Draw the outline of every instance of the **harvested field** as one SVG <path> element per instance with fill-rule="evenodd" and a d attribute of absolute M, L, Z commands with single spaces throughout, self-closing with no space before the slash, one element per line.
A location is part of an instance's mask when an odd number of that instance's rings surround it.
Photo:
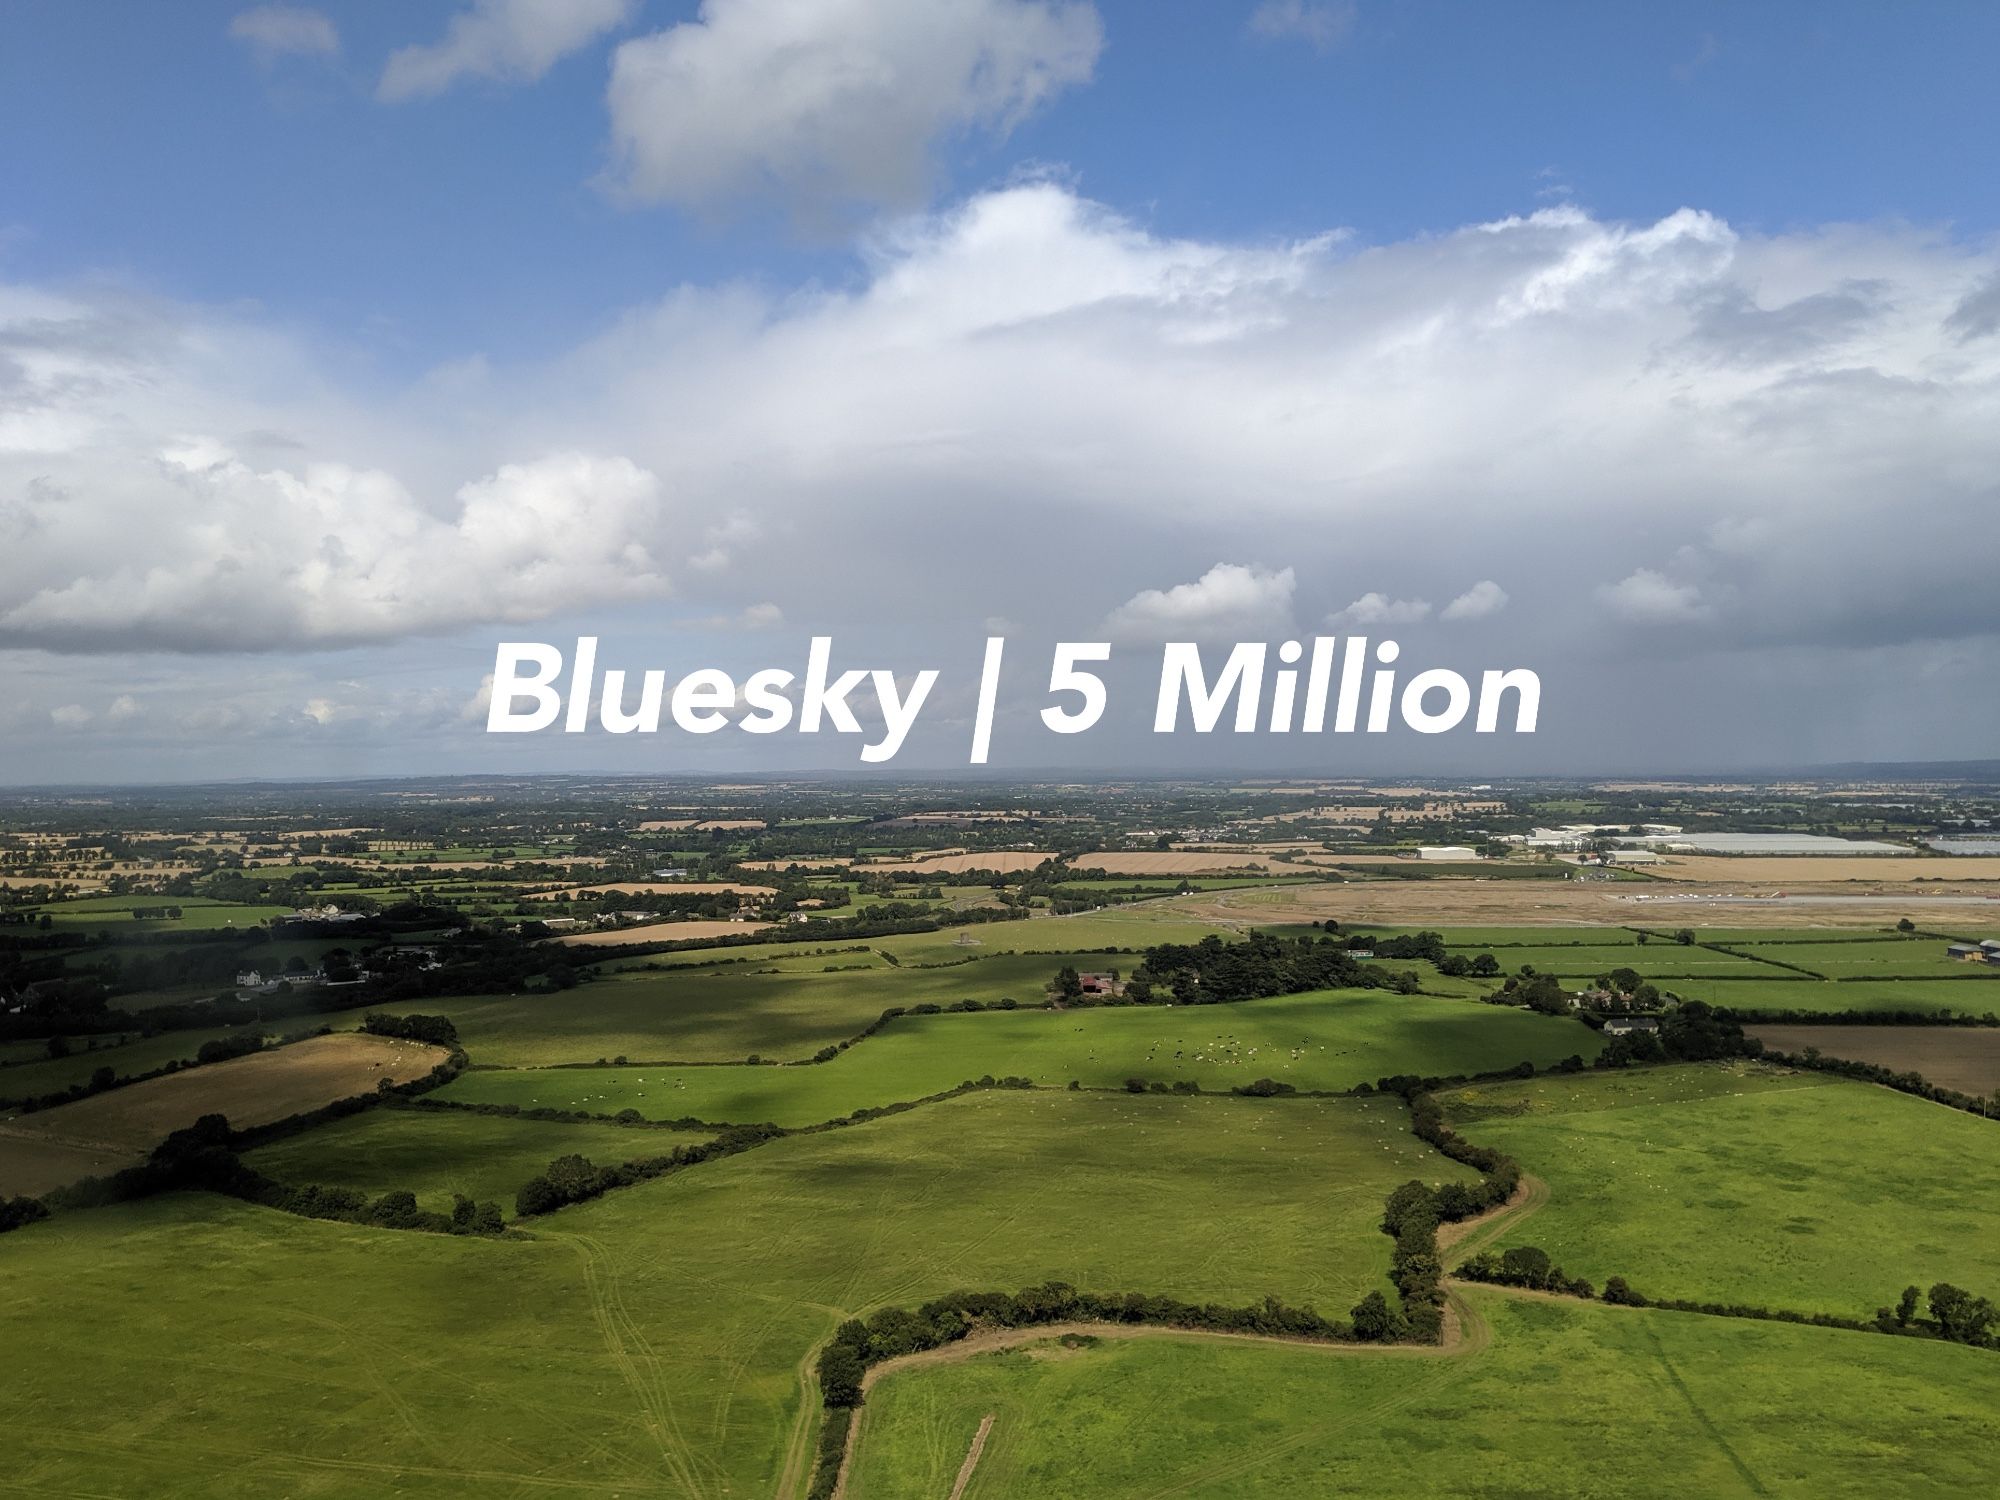
<path fill-rule="evenodd" d="M 1106 852 L 1081 855 L 1070 861 L 1070 867 L 1081 870 L 1098 869 L 1112 875 L 1173 876 L 1209 874 L 1243 870 L 1267 871 L 1276 867 L 1271 857 L 1246 850 L 1240 853 L 1138 852 Z"/>
<path fill-rule="evenodd" d="M 741 868 L 769 872 L 781 871 L 794 867 L 805 869 L 836 869 L 848 867 L 855 862 L 850 858 L 843 856 L 801 856 L 796 858 L 741 861 Z"/>
<path fill-rule="evenodd" d="M 1926 912 L 1927 886 L 1922 894 L 1901 888 L 1873 892 L 1834 888 L 1847 900 L 1824 905 L 1772 901 L 1712 902 L 1701 887 L 1668 884 L 1523 880 L 1454 880 L 1312 883 L 1177 896 L 1162 905 L 1193 919 L 1231 926 L 1315 921 L 1328 918 L 1403 931 L 1445 926 L 1645 926 L 1653 928 L 1882 928 L 1907 915 L 1929 930 L 1957 929 L 1984 915 L 1973 902 L 1938 903 L 1935 913 Z"/>
<path fill-rule="evenodd" d="M 875 873 L 961 873 L 969 871 L 987 871 L 1009 873 L 1031 870 L 1052 857 L 1047 851 L 989 851 L 981 853 L 958 853 L 923 859 L 874 862 L 854 866 L 855 870 Z"/>
<path fill-rule="evenodd" d="M 1794 885 L 1835 882 L 2000 881 L 2000 856 L 1797 855 L 1793 856 L 1759 855 L 1738 856 L 1669 854 L 1663 864 L 1648 867 L 1649 871 L 1680 881 L 1738 883 L 1771 883 L 1787 889 Z"/>
<path fill-rule="evenodd" d="M 611 946 L 642 943 L 707 940 L 767 930 L 775 924 L 713 920 L 692 920 L 646 924 L 624 928 L 613 928 L 560 936 L 547 940 L 567 946 Z"/>
<path fill-rule="evenodd" d="M 88 1175 L 99 1175 L 139 1163 L 161 1139 L 206 1114 L 223 1113 L 236 1128 L 264 1124 L 375 1088 L 380 1081 L 403 1082 L 426 1074 L 449 1055 L 440 1047 L 355 1033 L 329 1035 L 143 1082 L 0 1123 L 0 1196 L 41 1193 Z"/>
<path fill-rule="evenodd" d="M 773 887 L 741 882 L 615 882 L 604 884 L 571 887 L 559 890 L 528 893 L 525 899 L 538 900 L 568 900 L 587 895 L 610 892 L 651 895 L 709 895 L 729 893 L 752 895 L 775 895 Z"/>
<path fill-rule="evenodd" d="M 1814 1047 L 1825 1056 L 1883 1066 L 1898 1072 L 1915 1072 L 1931 1083 L 1981 1097 L 2000 1089 L 2000 1029 L 1941 1026 L 1757 1025 L 1745 1029 L 1768 1047 L 1794 1054 Z"/>

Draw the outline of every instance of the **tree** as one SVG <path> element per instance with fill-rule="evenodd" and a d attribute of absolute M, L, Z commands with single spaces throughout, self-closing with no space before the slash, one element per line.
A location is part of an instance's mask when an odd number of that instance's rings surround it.
<path fill-rule="evenodd" d="M 1402 1328 L 1401 1320 L 1379 1291 L 1371 1291 L 1350 1311 L 1355 1339 L 1366 1342 L 1390 1342 L 1399 1336 Z"/>
<path fill-rule="evenodd" d="M 1895 1321 L 1900 1326 L 1907 1326 L 1916 1315 L 1920 1294 L 1919 1287 L 1912 1285 L 1905 1288 L 1895 1310 Z"/>
<path fill-rule="evenodd" d="M 1972 1344 L 1985 1342 L 1988 1332 L 1996 1317 L 1996 1309 L 1988 1299 L 1974 1295 L 1949 1283 L 1939 1282 L 1929 1290 L 1929 1305 L 1941 1336 L 1951 1341 Z"/>
<path fill-rule="evenodd" d="M 1055 990 L 1059 997 L 1066 1000 L 1080 998 L 1083 993 L 1081 980 L 1077 970 L 1073 966 L 1065 965 L 1058 971 L 1055 981 Z"/>
<path fill-rule="evenodd" d="M 1907 917 L 1897 920 L 1896 929 L 1900 932 L 1912 932 L 1916 930 L 1915 923 Z"/>
<path fill-rule="evenodd" d="M 862 1358 L 854 1345 L 843 1340 L 836 1340 L 823 1350 L 819 1359 L 818 1376 L 824 1403 L 827 1407 L 844 1408 L 858 1406 L 862 1400 L 861 1382 L 865 1369 Z"/>
<path fill-rule="evenodd" d="M 49 1037 L 45 1049 L 48 1058 L 55 1060 L 66 1058 L 71 1054 L 71 1045 L 65 1037 L 58 1035 Z"/>
<path fill-rule="evenodd" d="M 1675 931 L 1674 940 L 1678 945 L 1689 946 L 1694 944 L 1696 940 L 1694 930 L 1684 927 Z"/>

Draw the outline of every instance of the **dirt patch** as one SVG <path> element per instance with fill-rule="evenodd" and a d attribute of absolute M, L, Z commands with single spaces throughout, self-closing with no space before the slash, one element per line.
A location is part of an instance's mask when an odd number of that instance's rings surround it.
<path fill-rule="evenodd" d="M 1798 1054 L 1811 1047 L 1828 1057 L 1877 1065 L 1899 1072 L 1915 1072 L 1931 1083 L 1983 1098 L 2000 1089 L 2000 1029 L 1971 1027 L 1840 1025 L 1755 1025 L 1744 1030 L 1773 1049 Z"/>
<path fill-rule="evenodd" d="M 983 1417 L 975 1434 L 952 1489 L 949 1500 L 960 1500 L 971 1479 L 995 1420 L 994 1414 L 989 1413 Z"/>
<path fill-rule="evenodd" d="M 0 1124 L 0 1196 L 41 1193 L 78 1179 L 138 1164 L 162 1138 L 208 1113 L 222 1113 L 237 1129 L 265 1124 L 376 1088 L 381 1080 L 399 1083 L 423 1076 L 449 1055 L 443 1048 L 356 1033 L 329 1035 L 119 1088 L 56 1108 L 12 1116 Z"/>

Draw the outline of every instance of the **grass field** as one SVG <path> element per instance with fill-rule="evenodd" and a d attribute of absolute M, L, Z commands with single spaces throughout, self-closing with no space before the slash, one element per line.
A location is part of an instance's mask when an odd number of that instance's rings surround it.
<path fill-rule="evenodd" d="M 1928 1026 L 1816 1025 L 1749 1026 L 1748 1032 L 1776 1050 L 1799 1054 L 1812 1047 L 1826 1056 L 1875 1064 L 1900 1072 L 1916 1072 L 1930 1082 L 1981 1098 L 2000 1090 L 2000 1029 Z"/>
<path fill-rule="evenodd" d="M 910 1304 L 958 1287 L 1013 1287 L 1056 1277 L 1089 1287 L 1149 1289 L 1197 1300 L 1242 1301 L 1273 1292 L 1338 1314 L 1383 1280 L 1390 1244 L 1378 1227 L 1383 1194 L 1401 1180 L 1465 1175 L 1409 1137 L 1401 1105 L 1388 1101 L 1247 1101 L 988 1092 L 859 1127 L 783 1141 L 536 1220 L 533 1240 L 486 1242 L 311 1222 L 215 1199 L 179 1197 L 63 1217 L 7 1237 L 9 1285 L 54 1292 L 0 1299 L 0 1344 L 33 1379 L 0 1388 L 12 1484 L 34 1491 L 233 1497 L 283 1493 L 440 1495 L 558 1491 L 712 1497 L 792 1494 L 814 1429 L 801 1363 L 842 1318 L 885 1303 Z"/>
<path fill-rule="evenodd" d="M 851 1038 L 892 1006 L 1010 997 L 1035 1004 L 1065 960 L 1063 955 L 994 956 L 947 967 L 844 969 L 859 957 L 823 957 L 815 967 L 842 965 L 841 972 L 758 972 L 766 966 L 723 966 L 658 973 L 627 970 L 571 990 L 502 997 L 436 998 L 385 1007 L 391 1011 L 446 1014 L 454 1020 L 467 1053 L 476 1065 L 537 1067 L 612 1058 L 709 1062 L 740 1061 L 751 1055 L 782 1060 L 805 1059 L 824 1046 Z"/>
<path fill-rule="evenodd" d="M 1583 945 L 1484 947 L 1475 944 L 1455 947 L 1451 950 L 1467 957 L 1490 951 L 1505 973 L 1518 973 L 1522 966 L 1568 978 L 1587 979 L 1621 967 L 1630 967 L 1649 979 L 1666 980 L 1688 976 L 1783 977 L 1785 972 L 1751 957 L 1741 957 L 1703 947 L 1654 942 L 1644 945 L 1611 946 Z"/>
<path fill-rule="evenodd" d="M 1857 1011 L 1892 1011 L 1927 1015 L 1942 1010 L 1973 1015 L 2000 1012 L 2000 985 L 1980 978 L 1903 980 L 1818 980 L 1791 976 L 1757 980 L 1698 978 L 1662 982 L 1680 996 L 1745 1010 L 1773 1011 L 1794 1010 L 1833 1014 Z"/>
<path fill-rule="evenodd" d="M 928 1096 L 985 1074 L 1027 1076 L 1042 1084 L 1116 1087 L 1133 1077 L 1164 1082 L 1190 1081 L 1217 1092 L 1267 1076 L 1306 1090 L 1341 1090 L 1400 1071 L 1444 1076 L 1499 1070 L 1527 1060 L 1545 1068 L 1574 1053 L 1594 1058 L 1600 1039 L 1579 1022 L 1478 1003 L 1349 991 L 1287 996 L 1221 1006 L 1135 1007 L 903 1017 L 826 1064 L 792 1067 L 643 1067 L 467 1072 L 440 1094 L 441 1099 L 611 1112 L 634 1107 L 649 1118 L 806 1125 L 889 1103 Z"/>
<path fill-rule="evenodd" d="M 700 1133 L 633 1128 L 599 1123 L 556 1123 L 481 1115 L 465 1111 L 380 1108 L 260 1147 L 245 1158 L 254 1168 L 288 1185 L 316 1184 L 352 1188 L 374 1195 L 397 1188 L 413 1191 L 423 1207 L 449 1212 L 454 1194 L 498 1202 L 511 1217 L 515 1191 L 556 1157 L 577 1152 L 601 1166 L 660 1154 L 708 1138 Z"/>
<path fill-rule="evenodd" d="M 1985 1295 L 2000 1287 L 2000 1203 L 1979 1187 L 2000 1171 L 2000 1130 L 1988 1121 L 1871 1085 L 1750 1065 L 1707 1065 L 1535 1080 L 1453 1091 L 1442 1096 L 1466 1139 L 1505 1150 L 1551 1186 L 1549 1204 L 1504 1232 L 1499 1244 L 1539 1244 L 1570 1272 L 1598 1283 L 1619 1273 L 1648 1296 L 1709 1299 L 1865 1317 L 1909 1285 L 1949 1280 Z"/>
<path fill-rule="evenodd" d="M 1910 938 L 1873 941 L 1758 942 L 1740 949 L 1765 961 L 1788 964 L 1830 978 L 1990 978 L 1996 981 L 1994 987 L 2000 993 L 2000 971 L 1986 965 L 1973 965 L 1946 955 L 1946 944 L 1933 938 Z"/>
<path fill-rule="evenodd" d="M 847 1500 L 935 1500 L 948 1495 L 980 1420 L 994 1419 L 964 1500 L 1180 1495 L 1195 1500 L 1340 1496 L 1515 1497 L 1796 1497 L 1800 1500 L 1863 1500 L 1976 1493 L 1991 1482 L 1987 1463 L 2000 1439 L 2000 1361 L 1983 1352 L 1828 1331 L 1524 1299 L 1473 1290 L 1466 1297 L 1492 1328 L 1491 1345 L 1457 1356 L 1398 1358 L 1169 1336 L 1108 1340 L 1077 1350 L 1050 1343 L 889 1375 L 866 1404 Z"/>
<path fill-rule="evenodd" d="M 121 935 L 137 931 L 152 933 L 219 930 L 229 926 L 246 931 L 272 918 L 291 915 L 292 907 L 227 903 L 197 897 L 121 896 L 82 898 L 43 908 L 55 931 L 77 931 L 91 934 L 103 929 Z M 133 909 L 155 909 L 172 906 L 181 910 L 180 918 L 153 917 L 134 919 Z"/>
<path fill-rule="evenodd" d="M 375 1088 L 380 1080 L 403 1081 L 424 1075 L 447 1056 L 442 1048 L 354 1033 L 335 1033 L 134 1084 L 0 1123 L 0 1195 L 37 1194 L 89 1175 L 101 1175 L 140 1162 L 162 1138 L 208 1113 L 224 1114 L 236 1128 L 267 1123 Z"/>

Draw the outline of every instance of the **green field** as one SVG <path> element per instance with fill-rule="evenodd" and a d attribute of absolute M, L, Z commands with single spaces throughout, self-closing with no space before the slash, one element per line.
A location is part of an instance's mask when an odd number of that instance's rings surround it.
<path fill-rule="evenodd" d="M 822 1047 L 852 1038 L 892 1006 L 945 1005 L 968 997 L 990 1002 L 1010 996 L 1025 1004 L 1038 1004 L 1066 955 L 999 956 L 942 968 L 875 968 L 836 972 L 761 972 L 765 966 L 730 966 L 657 974 L 628 970 L 570 990 L 501 997 L 444 997 L 387 1006 L 390 1011 L 443 1014 L 452 1017 L 468 1055 L 479 1065 L 538 1067 L 624 1056 L 636 1059 L 711 1062 L 740 1061 L 752 1055 L 782 1060 L 807 1058 Z"/>
<path fill-rule="evenodd" d="M 1493 1332 L 1490 1346 L 1457 1355 L 1404 1357 L 1172 1336 L 1111 1339 L 1076 1350 L 1051 1343 L 887 1375 L 864 1407 L 849 1500 L 931 1500 L 948 1495 L 981 1419 L 995 1418 L 964 1500 L 1180 1495 L 1196 1500 L 1341 1496 L 1548 1497 L 1552 1500 L 1780 1496 L 1828 1500 L 1973 1494 L 1991 1486 L 1990 1457 L 2000 1443 L 2000 1362 L 1991 1353 L 1832 1331 L 1515 1298 L 1481 1290 L 1465 1296 Z"/>
<path fill-rule="evenodd" d="M 1876 941 L 1761 942 L 1753 945 L 1734 945 L 1763 959 L 1805 969 L 1828 978 L 1989 978 L 2000 980 L 2000 971 L 1985 965 L 1973 965 L 1947 955 L 1945 943 L 1937 939 L 1911 937 Z"/>
<path fill-rule="evenodd" d="M 2000 1131 L 1989 1121 L 1871 1085 L 1753 1065 L 1706 1065 L 1526 1081 L 1451 1091 L 1442 1096 L 1466 1139 L 1505 1150 L 1551 1186 L 1547 1206 L 1508 1227 L 1499 1244 L 1539 1244 L 1570 1272 L 1599 1283 L 1616 1273 L 1650 1296 L 1725 1301 L 1865 1318 L 1909 1285 L 1948 1280 L 1986 1296 L 2000 1290 L 2000 1203 L 1984 1188 L 2000 1170 Z"/>
<path fill-rule="evenodd" d="M 800 1126 L 942 1091 L 982 1075 L 1023 1076 L 1058 1087 L 1075 1080 L 1091 1087 L 1116 1087 L 1133 1077 L 1222 1091 L 1266 1076 L 1304 1090 L 1342 1090 L 1398 1072 L 1445 1076 L 1500 1070 L 1527 1060 L 1545 1068 L 1573 1054 L 1594 1058 L 1600 1038 L 1579 1022 L 1474 1002 L 1390 995 L 1380 991 L 1339 991 L 1287 996 L 1227 1005 L 1000 1012 L 901 1018 L 827 1063 L 804 1066 L 473 1070 L 442 1090 L 441 1099 L 611 1113 L 630 1107 L 651 1118 Z"/>
<path fill-rule="evenodd" d="M 1505 974 L 1517 974 L 1524 965 L 1537 971 L 1569 978 L 1588 979 L 1621 967 L 1631 968 L 1649 980 L 1658 980 L 1699 975 L 1753 977 L 1781 977 L 1786 972 L 1754 959 L 1718 952 L 1704 947 L 1655 942 L 1644 945 L 1570 945 L 1485 947 L 1470 944 L 1451 949 L 1469 959 L 1484 951 L 1492 954 Z"/>
<path fill-rule="evenodd" d="M 250 1497 L 281 1493 L 465 1495 L 562 1488 L 682 1496 L 788 1494 L 816 1421 L 801 1363 L 846 1315 L 968 1287 L 1014 1287 L 1054 1277 L 1092 1288 L 1154 1290 L 1194 1300 L 1249 1301 L 1271 1292 L 1339 1314 L 1383 1280 L 1391 1244 L 1378 1228 L 1383 1194 L 1412 1175 L 1435 1181 L 1467 1175 L 1410 1138 L 1401 1104 L 1389 1101 L 1248 1101 L 992 1091 L 856 1127 L 778 1142 L 534 1221 L 532 1240 L 479 1241 L 313 1222 L 214 1198 L 179 1196 L 67 1216 L 11 1234 L 3 1248 L 10 1285 L 61 1289 L 61 1295 L 0 1298 L 0 1344 L 33 1384 L 8 1387 L 9 1484 L 34 1492 Z"/>
<path fill-rule="evenodd" d="M 1683 997 L 1746 1010 L 1799 1010 L 1834 1014 L 1856 1011 L 1890 1011 L 1927 1015 L 1944 1009 L 1971 1016 L 2000 1011 L 2000 982 L 1983 982 L 1980 978 L 1892 980 L 1816 980 L 1793 976 L 1759 980 L 1717 979 L 1704 978 L 1667 982 L 1665 986 Z"/>
<path fill-rule="evenodd" d="M 121 936 L 136 932 L 163 933 L 218 930 L 229 927 L 247 931 L 272 918 L 291 915 L 292 907 L 227 903 L 193 897 L 133 896 L 129 897 L 85 897 L 42 908 L 56 930 L 89 933 L 105 930 Z M 183 914 L 178 918 L 153 917 L 134 919 L 133 909 L 170 907 L 178 907 Z"/>
<path fill-rule="evenodd" d="M 464 1111 L 420 1109 L 375 1109 L 257 1149 L 245 1157 L 256 1170 L 291 1186 L 311 1184 L 358 1189 L 372 1196 L 400 1188 L 414 1192 L 423 1208 L 450 1211 L 455 1193 L 480 1201 L 496 1200 L 511 1217 L 515 1191 L 557 1157 L 576 1152 L 603 1166 L 656 1155 L 708 1138 L 701 1133 L 633 1128 L 601 1123 L 559 1123 L 490 1116 Z"/>

